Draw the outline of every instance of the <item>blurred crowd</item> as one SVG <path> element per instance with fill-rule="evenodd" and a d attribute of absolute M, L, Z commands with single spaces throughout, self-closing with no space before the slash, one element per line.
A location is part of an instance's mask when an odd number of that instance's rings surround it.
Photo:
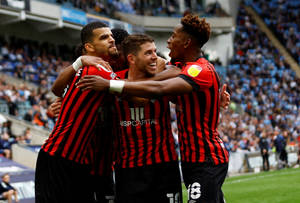
<path fill-rule="evenodd" d="M 22 119 L 35 125 L 44 128 L 48 129 L 52 129 L 54 124 L 54 120 L 47 114 L 47 109 L 51 102 L 51 98 L 47 94 L 49 90 L 42 90 L 41 88 L 33 89 L 27 88 L 26 84 L 16 85 L 8 84 L 5 78 L 0 78 L 0 106 L 1 110 L 8 114 L 16 117 L 17 118 Z"/>
<path fill-rule="evenodd" d="M 72 54 L 73 48 L 71 48 L 66 45 L 58 46 L 48 43 L 40 43 L 35 41 L 20 39 L 13 37 L 7 40 L 0 37 L 0 71 L 15 77 L 21 79 L 28 81 L 40 86 L 42 88 L 50 88 L 55 79 L 62 68 L 67 66 L 72 59 Z"/>
<path fill-rule="evenodd" d="M 246 3 L 252 6 L 264 20 L 268 27 L 272 29 L 275 35 L 288 50 L 298 63 L 300 63 L 300 14 L 299 10 L 300 6 L 300 0 L 270 0 L 266 1 L 262 0 L 247 0 Z"/>
<path fill-rule="evenodd" d="M 234 43 L 235 53 L 231 63 L 227 68 L 227 76 L 224 83 L 229 84 L 229 88 L 232 92 L 230 110 L 222 113 L 219 129 L 229 151 L 235 151 L 239 149 L 251 151 L 256 151 L 260 149 L 258 144 L 262 134 L 266 134 L 270 144 L 270 148 L 272 148 L 272 143 L 279 136 L 285 135 L 289 143 L 293 144 L 300 134 L 300 88 L 300 80 L 295 76 L 295 72 L 286 64 L 276 48 L 274 48 L 266 36 L 260 31 L 251 18 L 241 6 L 237 20 L 237 24 Z"/>
<path fill-rule="evenodd" d="M 162 16 L 181 17 L 182 15 L 179 8 L 179 0 L 159 0 L 161 1 L 153 0 L 146 0 L 148 1 L 140 0 L 131 0 L 127 2 L 119 0 L 86 0 L 82 1 L 76 0 L 56 0 L 56 2 L 64 6 L 69 6 L 81 9 L 86 12 L 110 17 L 114 18 L 114 12 L 117 11 L 125 13 L 140 15 L 153 16 Z M 228 15 L 221 7 L 219 2 L 212 3 L 208 5 L 206 9 L 202 8 L 203 2 L 202 0 L 192 1 L 194 0 L 184 0 L 185 10 L 200 14 L 204 16 L 216 16 L 223 17 Z M 53 1 L 49 0 L 47 1 Z"/>
<path fill-rule="evenodd" d="M 12 154 L 11 150 L 12 144 L 18 143 L 21 144 L 30 144 L 31 142 L 32 135 L 31 134 L 31 130 L 29 127 L 24 130 L 21 134 L 17 135 L 13 134 L 12 129 L 12 123 L 11 121 L 6 119 L 3 115 L 0 114 L 0 156 L 3 156 L 9 159 L 11 159 Z"/>

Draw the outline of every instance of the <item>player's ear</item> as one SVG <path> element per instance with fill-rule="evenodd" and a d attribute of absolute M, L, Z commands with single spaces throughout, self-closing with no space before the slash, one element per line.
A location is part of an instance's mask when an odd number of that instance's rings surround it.
<path fill-rule="evenodd" d="M 186 40 L 184 44 L 184 48 L 188 48 L 190 46 L 191 42 L 191 38 L 190 38 L 186 39 Z"/>
<path fill-rule="evenodd" d="M 90 43 L 86 43 L 85 42 L 84 47 L 87 52 L 94 52 L 95 51 L 94 46 Z"/>
<path fill-rule="evenodd" d="M 129 64 L 135 64 L 135 56 L 132 54 L 128 54 L 127 56 L 127 60 Z"/>

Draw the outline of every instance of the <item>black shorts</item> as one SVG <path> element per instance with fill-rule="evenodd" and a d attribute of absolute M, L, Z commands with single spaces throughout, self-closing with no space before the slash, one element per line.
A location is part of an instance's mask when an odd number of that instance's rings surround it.
<path fill-rule="evenodd" d="M 93 192 L 91 188 L 91 184 L 89 183 L 90 171 L 89 167 L 86 165 L 75 163 L 60 157 L 52 156 L 42 150 L 39 151 L 36 167 L 35 182 L 35 195 L 36 203 L 63 203 L 70 202 L 74 203 L 81 202 L 90 203 L 94 202 Z"/>
<path fill-rule="evenodd" d="M 182 163 L 182 169 L 183 177 L 185 185 L 188 190 L 188 195 L 189 203 L 199 202 L 212 203 L 223 203 L 224 199 L 223 194 L 221 188 L 227 174 L 228 168 L 228 163 L 224 164 L 216 165 L 202 164 L 196 163 Z"/>
<path fill-rule="evenodd" d="M 95 203 L 109 203 L 114 202 L 115 196 L 115 192 L 113 176 L 112 174 L 110 175 L 105 176 L 91 175 L 90 177 L 90 181 L 92 185 L 95 199 Z"/>
<path fill-rule="evenodd" d="M 116 203 L 168 203 L 172 202 L 181 203 L 182 201 L 181 181 L 179 169 L 179 166 L 177 162 L 170 163 L 165 163 L 133 168 L 116 168 Z"/>

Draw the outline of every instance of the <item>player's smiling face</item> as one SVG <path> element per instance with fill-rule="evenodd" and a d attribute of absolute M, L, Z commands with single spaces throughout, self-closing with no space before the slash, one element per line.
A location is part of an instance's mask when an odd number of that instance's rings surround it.
<path fill-rule="evenodd" d="M 172 60 L 179 61 L 182 57 L 183 52 L 184 54 L 184 44 L 186 39 L 186 35 L 182 30 L 182 25 L 179 25 L 175 27 L 173 32 L 169 39 L 167 41 L 167 48 L 171 49 L 170 50 L 169 56 L 170 56 Z"/>
<path fill-rule="evenodd" d="M 143 72 L 148 76 L 152 76 L 155 74 L 157 67 L 157 60 L 156 47 L 154 42 L 146 42 L 140 46 L 140 49 L 135 57 L 135 64 L 138 69 L 142 72 Z"/>

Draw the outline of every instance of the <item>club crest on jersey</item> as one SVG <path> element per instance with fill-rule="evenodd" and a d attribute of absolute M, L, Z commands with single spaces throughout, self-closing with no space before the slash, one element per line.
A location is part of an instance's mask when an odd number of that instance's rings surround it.
<path fill-rule="evenodd" d="M 113 80 L 117 75 L 113 72 L 110 74 L 110 76 Z"/>
<path fill-rule="evenodd" d="M 199 66 L 197 65 L 193 65 L 189 67 L 187 71 L 189 75 L 193 77 L 197 77 L 200 73 L 202 70 L 203 69 Z"/>

